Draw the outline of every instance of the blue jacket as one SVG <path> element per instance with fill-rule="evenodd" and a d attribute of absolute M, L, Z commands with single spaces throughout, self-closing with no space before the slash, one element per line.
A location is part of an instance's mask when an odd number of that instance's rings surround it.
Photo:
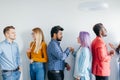
<path fill-rule="evenodd" d="M 77 48 L 79 49 L 73 53 L 73 55 L 75 58 L 75 62 L 74 75 L 72 75 L 76 78 L 79 77 L 83 80 L 90 80 L 91 74 L 91 69 L 92 59 L 92 55 L 90 50 L 88 49 L 90 48 L 84 47 L 79 47 L 81 48 Z"/>

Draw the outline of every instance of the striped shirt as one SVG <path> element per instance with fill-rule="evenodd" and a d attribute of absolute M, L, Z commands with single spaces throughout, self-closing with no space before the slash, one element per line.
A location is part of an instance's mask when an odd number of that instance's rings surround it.
<path fill-rule="evenodd" d="M 0 45 L 0 65 L 2 70 L 13 70 L 17 68 L 19 65 L 20 67 L 20 58 L 19 51 L 17 43 L 13 42 L 14 43 L 11 43 L 7 40 L 5 40 L 1 42 Z"/>

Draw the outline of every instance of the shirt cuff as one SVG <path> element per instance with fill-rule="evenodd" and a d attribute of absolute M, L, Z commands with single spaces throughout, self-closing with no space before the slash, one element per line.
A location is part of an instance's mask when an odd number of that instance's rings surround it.
<path fill-rule="evenodd" d="M 70 52 L 70 49 L 68 47 L 65 51 L 66 55 L 68 56 Z"/>

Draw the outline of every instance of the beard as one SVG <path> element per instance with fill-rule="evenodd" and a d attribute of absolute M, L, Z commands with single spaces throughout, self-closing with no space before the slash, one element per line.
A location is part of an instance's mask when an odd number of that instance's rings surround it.
<path fill-rule="evenodd" d="M 107 37 L 107 34 L 104 34 L 103 37 Z"/>
<path fill-rule="evenodd" d="M 57 41 L 61 41 L 63 39 L 61 38 L 57 38 Z"/>

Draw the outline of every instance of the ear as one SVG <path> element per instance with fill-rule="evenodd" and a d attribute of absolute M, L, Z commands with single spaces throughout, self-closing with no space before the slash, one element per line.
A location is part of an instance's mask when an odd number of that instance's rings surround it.
<path fill-rule="evenodd" d="M 55 33 L 54 32 L 53 37 L 56 38 L 57 34 Z"/>
<path fill-rule="evenodd" d="M 99 36 L 102 36 L 103 34 L 103 30 L 100 30 L 99 32 Z"/>
<path fill-rule="evenodd" d="M 4 35 L 7 37 L 8 35 L 7 31 Z"/>

